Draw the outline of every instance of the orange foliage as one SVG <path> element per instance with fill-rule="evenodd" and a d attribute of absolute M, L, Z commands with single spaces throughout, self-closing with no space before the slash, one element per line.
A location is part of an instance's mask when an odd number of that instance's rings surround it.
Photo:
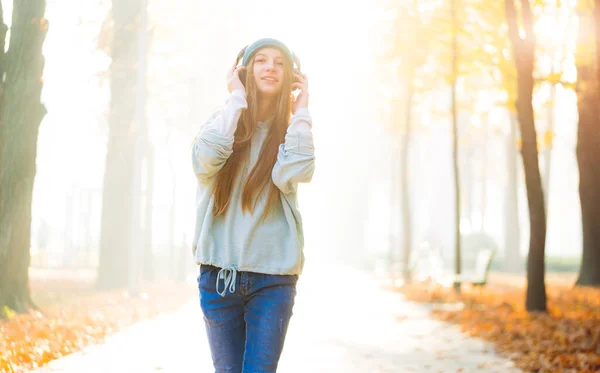
<path fill-rule="evenodd" d="M 148 288 L 138 297 L 129 297 L 127 293 L 122 291 L 106 292 L 80 298 L 68 305 L 62 304 L 50 309 L 44 313 L 33 311 L 28 314 L 17 315 L 7 320 L 0 321 L 0 372 L 19 373 L 44 365 L 50 361 L 79 350 L 87 345 L 100 342 L 105 336 L 137 321 L 175 308 L 194 294 L 187 287 L 155 287 Z"/>
<path fill-rule="evenodd" d="M 437 289 L 428 292 L 424 286 L 414 285 L 404 287 L 399 290 L 409 299 L 422 302 L 449 303 L 457 302 L 464 307 L 457 310 L 434 310 L 433 314 L 440 319 L 459 324 L 464 332 L 492 341 L 500 352 L 515 361 L 517 366 L 527 371 L 544 372 L 581 372 L 585 373 L 600 372 L 600 289 L 584 288 L 568 288 L 560 286 L 549 286 L 547 290 L 548 296 L 548 313 L 527 313 L 524 308 L 524 289 L 510 286 L 491 286 L 484 289 L 464 289 L 461 295 L 456 295 L 452 289 Z"/>

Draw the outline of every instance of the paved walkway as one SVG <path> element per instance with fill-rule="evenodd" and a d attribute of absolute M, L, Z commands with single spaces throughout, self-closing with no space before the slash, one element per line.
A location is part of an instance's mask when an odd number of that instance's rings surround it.
<path fill-rule="evenodd" d="M 322 270 L 308 265 L 299 282 L 295 308 L 278 371 L 284 373 L 309 373 L 334 372 L 357 373 L 444 372 L 519 372 L 511 362 L 498 356 L 487 342 L 462 335 L 457 326 L 431 319 L 425 306 L 405 301 L 398 295 L 377 288 L 376 284 L 368 275 L 348 269 Z M 70 373 L 91 372 L 132 373 L 161 372 L 177 373 L 196 372 L 206 373 L 213 372 L 200 309 L 195 297 L 177 311 L 140 322 L 108 338 L 104 344 L 96 345 L 53 362 L 34 372 L 41 373 Z"/>

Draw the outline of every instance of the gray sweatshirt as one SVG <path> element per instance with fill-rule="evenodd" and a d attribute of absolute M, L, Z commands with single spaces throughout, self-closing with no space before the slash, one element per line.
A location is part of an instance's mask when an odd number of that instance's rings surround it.
<path fill-rule="evenodd" d="M 298 183 L 310 181 L 313 175 L 315 164 L 311 117 L 307 108 L 298 109 L 291 119 L 283 144 L 279 147 L 277 160 L 273 168 L 271 176 L 274 183 L 279 189 L 280 201 L 275 207 L 275 212 L 263 221 L 258 222 L 265 208 L 269 188 L 265 188 L 260 196 L 253 213 L 242 212 L 241 198 L 244 182 L 255 163 L 268 132 L 269 122 L 259 122 L 251 140 L 249 160 L 242 167 L 232 190 L 231 200 L 226 213 L 216 218 L 212 214 L 214 203 L 212 189 L 216 174 L 223 167 L 233 150 L 234 134 L 243 109 L 248 108 L 244 90 L 235 90 L 229 96 L 224 106 L 215 112 L 202 127 L 193 142 L 191 155 L 193 168 L 198 180 L 196 202 L 196 223 L 193 246 L 195 260 L 199 264 L 209 264 L 226 269 L 227 273 L 220 273 L 219 278 L 226 279 L 226 288 L 231 281 L 235 284 L 236 270 L 273 274 L 301 274 L 304 262 L 302 218 L 298 208 L 297 195 Z"/>

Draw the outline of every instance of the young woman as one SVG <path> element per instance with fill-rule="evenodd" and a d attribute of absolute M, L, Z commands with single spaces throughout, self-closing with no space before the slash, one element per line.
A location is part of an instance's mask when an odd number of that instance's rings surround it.
<path fill-rule="evenodd" d="M 217 373 L 276 372 L 296 294 L 296 285 L 304 264 L 302 219 L 297 204 L 297 183 L 311 181 L 315 166 L 311 116 L 308 110 L 308 81 L 306 75 L 299 73 L 299 62 L 285 44 L 275 39 L 260 39 L 242 50 L 228 76 L 229 99 L 201 128 L 192 145 L 192 165 L 198 180 L 196 233 L 194 240 L 194 256 L 201 269 L 198 278 L 199 295 L 214 366 Z M 301 90 L 295 100 L 292 92 L 296 89 Z"/>

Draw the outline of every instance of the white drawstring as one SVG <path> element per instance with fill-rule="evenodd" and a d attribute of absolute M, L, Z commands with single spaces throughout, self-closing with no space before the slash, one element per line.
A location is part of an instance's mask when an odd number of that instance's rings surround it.
<path fill-rule="evenodd" d="M 237 271 L 235 267 L 230 266 L 221 269 L 218 273 L 216 283 L 216 289 L 217 293 L 223 297 L 225 296 L 228 286 L 230 293 L 235 293 L 235 287 L 236 277 Z M 224 288 L 222 292 L 219 291 L 219 283 L 220 279 L 224 279 Z"/>

